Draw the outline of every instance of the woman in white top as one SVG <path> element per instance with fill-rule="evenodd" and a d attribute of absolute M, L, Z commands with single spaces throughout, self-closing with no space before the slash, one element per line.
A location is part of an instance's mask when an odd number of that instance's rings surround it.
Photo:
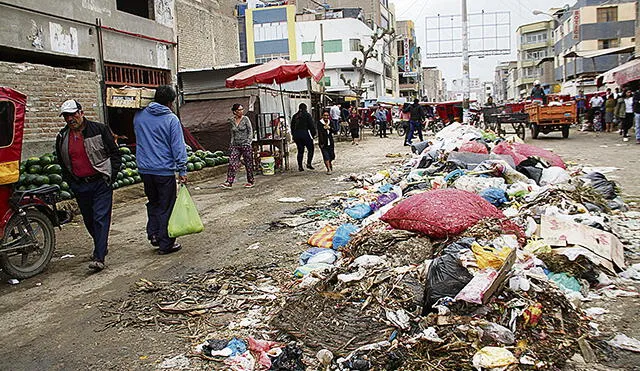
<path fill-rule="evenodd" d="M 624 110 L 625 114 L 622 126 L 623 136 L 623 141 L 628 141 L 629 139 L 628 131 L 633 125 L 634 114 L 633 109 L 633 98 L 631 90 L 627 89 L 624 94 Z"/>

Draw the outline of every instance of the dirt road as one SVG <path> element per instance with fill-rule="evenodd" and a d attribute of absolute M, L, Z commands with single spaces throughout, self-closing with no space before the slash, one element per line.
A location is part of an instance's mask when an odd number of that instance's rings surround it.
<path fill-rule="evenodd" d="M 96 307 L 101 301 L 123 298 L 138 279 L 168 279 L 215 268 L 252 262 L 275 263 L 282 267 L 294 267 L 300 250 L 299 237 L 285 231 L 267 231 L 270 223 L 302 205 L 277 202 L 280 197 L 303 197 L 309 205 L 321 197 L 351 187 L 334 179 L 344 174 L 379 170 L 398 159 L 385 158 L 385 153 L 406 153 L 401 140 L 394 133 L 387 140 L 369 136 L 356 147 L 346 142 L 338 143 L 334 175 L 329 176 L 322 172 L 319 153 L 316 149 L 315 171 L 293 172 L 271 177 L 258 177 L 256 188 L 223 190 L 215 186 L 224 180 L 222 176 L 192 185 L 192 193 L 200 209 L 206 229 L 203 233 L 182 238 L 183 251 L 169 256 L 157 256 L 146 241 L 144 229 L 146 218 L 143 199 L 116 205 L 114 210 L 107 269 L 99 274 L 89 274 L 87 267 L 91 243 L 86 231 L 78 222 L 64 226 L 57 234 L 58 242 L 54 259 L 45 273 L 14 286 L 6 284 L 6 278 L 0 286 L 0 327 L 3 333 L 0 343 L 0 369 L 23 370 L 41 369 L 60 370 L 91 369 L 153 369 L 162 358 L 187 352 L 189 342 L 172 334 L 146 330 L 127 330 L 120 333 L 113 329 L 102 330 L 101 313 Z M 545 148 L 551 148 L 567 160 L 598 166 L 614 166 L 623 168 L 613 174 L 629 200 L 640 200 L 639 172 L 635 170 L 640 157 L 640 147 L 631 142 L 623 143 L 616 134 L 600 135 L 573 132 L 568 140 L 559 139 L 560 135 L 553 134 L 533 143 Z M 629 321 L 629 336 L 638 336 L 640 325 Z M 246 247 L 256 242 L 261 242 L 260 249 L 248 251 Z M 628 301 L 634 314 L 638 312 L 637 302 Z M 70 254 L 75 256 L 61 259 Z"/>

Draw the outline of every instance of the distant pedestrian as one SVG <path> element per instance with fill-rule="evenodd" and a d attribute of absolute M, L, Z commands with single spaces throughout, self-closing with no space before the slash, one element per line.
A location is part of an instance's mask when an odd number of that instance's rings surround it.
<path fill-rule="evenodd" d="M 380 138 L 387 137 L 386 128 L 387 130 L 387 113 L 383 107 L 379 105 L 376 110 L 373 114 L 375 121 L 378 126 L 378 134 Z"/>
<path fill-rule="evenodd" d="M 576 106 L 577 111 L 578 115 L 579 118 L 583 118 L 584 115 L 586 111 L 586 97 L 583 90 L 579 90 L 578 95 L 575 96 Z"/>
<path fill-rule="evenodd" d="M 318 144 L 321 151 L 327 172 L 330 176 L 333 170 L 332 161 L 335 160 L 335 145 L 333 135 L 336 132 L 332 126 L 329 112 L 324 111 L 321 119 L 318 123 Z"/>
<path fill-rule="evenodd" d="M 419 103 L 419 99 L 415 98 L 412 105 L 408 107 L 408 111 L 410 114 L 409 128 L 408 133 L 405 144 L 407 146 L 411 146 L 413 137 L 416 130 L 418 131 L 418 135 L 421 142 L 423 141 L 422 128 L 422 123 L 426 116 L 423 107 Z"/>
<path fill-rule="evenodd" d="M 75 194 L 77 203 L 83 218 L 84 225 L 92 238 L 94 247 L 92 258 L 89 268 L 95 271 L 99 271 L 105 268 L 105 258 L 108 252 L 108 238 L 111 222 L 113 191 L 111 185 L 120 169 L 121 161 L 117 146 L 109 128 L 104 124 L 87 120 L 80 104 L 75 100 L 67 100 L 62 104 L 60 113 L 67 125 L 58 134 L 56 140 L 56 153 L 62 168 L 62 176 Z"/>
<path fill-rule="evenodd" d="M 172 111 L 173 103 L 176 97 L 176 92 L 171 86 L 166 85 L 156 88 L 154 99 L 144 110 L 137 112 L 134 118 L 134 127 L 136 138 L 136 158 L 138 166 L 144 185 L 144 191 L 148 201 L 146 205 L 148 217 L 146 232 L 151 245 L 158 247 L 158 254 L 163 255 L 179 251 L 181 247 L 175 239 L 168 236 L 168 222 L 176 200 L 176 171 L 178 175 L 178 181 L 185 185 L 187 181 L 187 156 L 181 123 L 176 115 Z"/>
<path fill-rule="evenodd" d="M 599 128 L 597 127 L 597 123 L 596 121 L 601 114 L 602 113 L 602 109 L 604 105 L 604 100 L 599 94 L 595 94 L 589 101 L 591 118 L 594 125 L 594 131 L 601 131 L 601 127 Z"/>
<path fill-rule="evenodd" d="M 303 163 L 305 147 L 307 150 L 307 157 L 306 168 L 313 170 L 312 162 L 314 154 L 314 144 L 313 139 L 316 135 L 317 130 L 312 117 L 307 110 L 307 105 L 304 103 L 300 103 L 298 112 L 292 116 L 291 129 L 292 136 L 297 148 L 297 155 L 298 171 L 304 171 Z"/>
<path fill-rule="evenodd" d="M 334 131 L 338 132 L 340 127 L 339 126 L 341 115 L 341 110 L 340 106 L 336 103 L 330 108 L 330 116 L 331 124 L 333 128 Z"/>
<path fill-rule="evenodd" d="M 532 89 L 531 94 L 531 98 L 533 102 L 537 102 L 540 104 L 546 104 L 546 95 L 543 88 L 542 89 L 541 84 L 539 80 L 535 80 L 534 82 L 534 86 Z"/>
<path fill-rule="evenodd" d="M 253 174 L 254 163 L 252 145 L 253 135 L 253 131 L 251 123 L 248 117 L 244 115 L 244 107 L 237 103 L 232 106 L 233 117 L 229 119 L 229 123 L 231 130 L 230 152 L 228 169 L 226 182 L 221 184 L 222 188 L 230 189 L 235 181 L 236 174 L 241 165 L 244 164 L 246 172 L 247 183 L 243 184 L 245 188 L 252 188 L 254 185 L 254 172 Z"/>
<path fill-rule="evenodd" d="M 361 118 L 358 112 L 356 107 L 352 107 L 350 115 L 348 119 L 350 133 L 352 138 L 352 145 L 358 145 L 357 139 L 359 139 L 360 135 Z"/>
<path fill-rule="evenodd" d="M 633 109 L 634 113 L 635 129 L 636 143 L 640 145 L 640 88 L 633 93 Z"/>
<path fill-rule="evenodd" d="M 612 132 L 614 125 L 614 116 L 616 104 L 616 100 L 614 94 L 610 93 L 607 97 L 605 104 L 605 132 Z"/>
<path fill-rule="evenodd" d="M 628 133 L 629 129 L 633 126 L 634 117 L 633 106 L 633 98 L 631 90 L 626 89 L 623 96 L 621 96 L 618 100 L 616 108 L 616 115 L 622 123 L 621 128 L 621 135 L 623 135 L 623 140 L 627 142 L 629 137 Z"/>

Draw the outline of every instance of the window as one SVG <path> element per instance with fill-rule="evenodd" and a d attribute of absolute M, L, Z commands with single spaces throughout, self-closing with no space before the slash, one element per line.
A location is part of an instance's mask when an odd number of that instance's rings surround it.
<path fill-rule="evenodd" d="M 342 40 L 326 40 L 323 42 L 324 48 L 324 52 L 327 53 L 335 53 L 342 52 Z"/>
<path fill-rule="evenodd" d="M 381 25 L 380 23 L 381 28 L 385 29 L 389 29 L 389 22 L 388 18 L 383 15 L 381 15 Z"/>
<path fill-rule="evenodd" d="M 153 1 L 147 0 L 116 0 L 116 6 L 117 10 L 121 11 L 145 18 L 150 19 L 154 19 L 153 14 Z"/>
<path fill-rule="evenodd" d="M 614 48 L 619 46 L 619 40 L 617 39 L 607 39 L 603 40 L 598 40 L 598 49 L 605 49 Z"/>
<path fill-rule="evenodd" d="M 618 20 L 617 7 L 608 7 L 604 8 L 598 8 L 597 11 L 597 23 L 610 22 L 614 22 Z"/>
<path fill-rule="evenodd" d="M 540 50 L 528 51 L 525 54 L 525 60 L 538 60 L 543 58 L 547 56 L 546 50 L 542 49 L 544 50 Z"/>
<path fill-rule="evenodd" d="M 360 39 L 349 39 L 349 50 L 352 51 L 359 51 L 360 49 L 361 42 Z"/>
<path fill-rule="evenodd" d="M 303 55 L 310 55 L 315 54 L 315 41 L 310 41 L 312 42 L 302 42 L 301 46 Z"/>
<path fill-rule="evenodd" d="M 542 43 L 547 41 L 547 33 L 545 30 L 545 32 L 522 35 L 521 40 L 522 44 Z"/>
<path fill-rule="evenodd" d="M 326 87 L 327 86 L 331 86 L 331 80 L 329 76 L 324 76 L 319 82 L 319 84 Z"/>
<path fill-rule="evenodd" d="M 14 125 L 15 107 L 13 103 L 9 101 L 0 101 L 0 147 L 6 147 L 12 144 L 13 140 L 14 132 Z"/>

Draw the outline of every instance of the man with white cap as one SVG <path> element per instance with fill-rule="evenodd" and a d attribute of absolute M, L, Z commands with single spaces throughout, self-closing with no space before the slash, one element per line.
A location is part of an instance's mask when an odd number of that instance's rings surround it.
<path fill-rule="evenodd" d="M 537 102 L 540 104 L 545 104 L 546 99 L 546 95 L 543 88 L 542 88 L 539 80 L 535 80 L 534 82 L 534 86 L 532 89 L 531 94 L 531 98 L 533 102 Z"/>
<path fill-rule="evenodd" d="M 105 268 L 105 258 L 108 252 L 108 238 L 111 221 L 112 203 L 113 194 L 112 183 L 120 169 L 121 161 L 117 146 L 109 128 L 104 124 L 87 120 L 82 110 L 82 106 L 74 99 L 65 101 L 62 105 L 60 115 L 64 118 L 66 125 L 56 137 L 56 153 L 61 165 L 63 178 L 68 182 L 73 192 L 82 215 L 85 226 L 92 238 L 94 243 L 93 255 L 89 268 L 97 272 Z"/>

